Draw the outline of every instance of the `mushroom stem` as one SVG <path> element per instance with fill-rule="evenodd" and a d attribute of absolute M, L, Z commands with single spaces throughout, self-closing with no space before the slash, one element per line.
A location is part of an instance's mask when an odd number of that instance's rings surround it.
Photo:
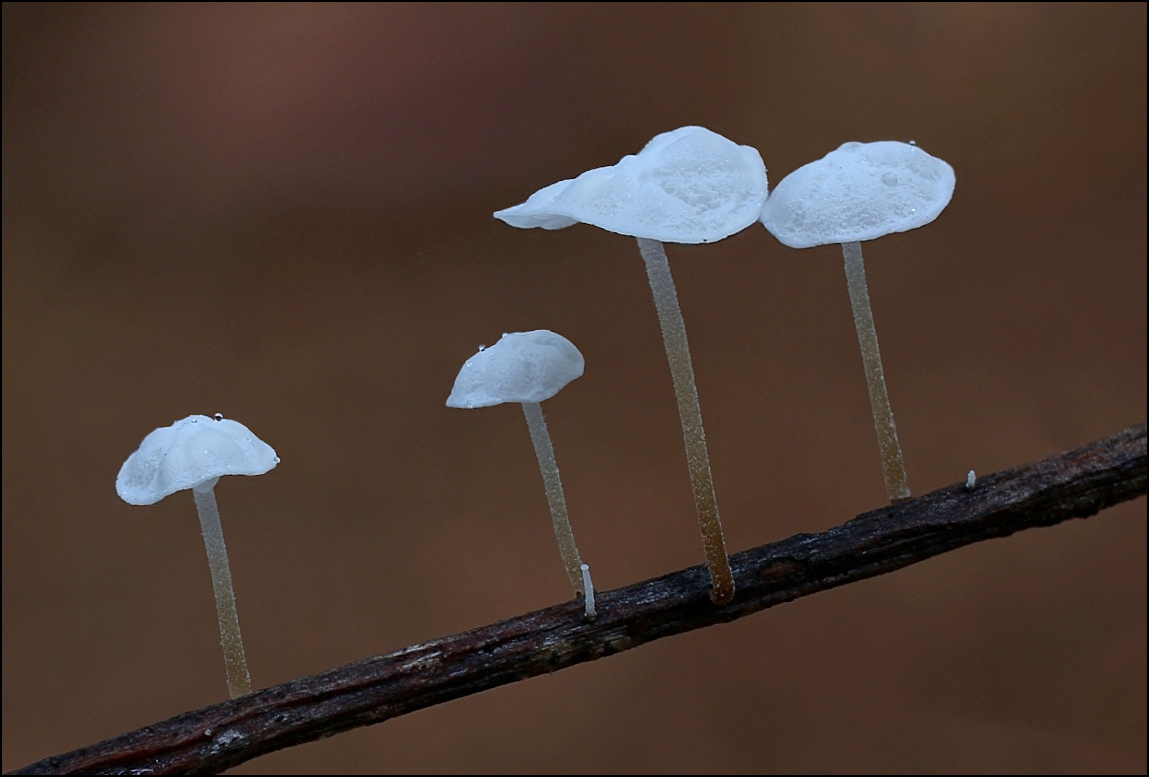
<path fill-rule="evenodd" d="M 561 556 L 575 594 L 584 593 L 582 563 L 573 535 L 569 519 L 559 472 L 547 426 L 539 402 L 523 402 L 522 405 L 542 476 Z"/>
<path fill-rule="evenodd" d="M 637 241 L 644 260 L 656 307 L 672 377 L 682 426 L 687 459 L 712 586 L 711 599 L 716 604 L 727 604 L 733 599 L 735 587 L 729 564 L 719 516 L 690 353 L 683 319 L 665 251 L 662 242 L 639 237 Z"/>
<path fill-rule="evenodd" d="M 881 455 L 886 488 L 892 503 L 911 498 L 902 453 L 897 438 L 896 429 L 885 383 L 878 343 L 866 282 L 861 242 L 842 243 L 849 296 L 863 360 L 874 423 Z"/>
<path fill-rule="evenodd" d="M 230 571 L 217 502 L 213 492 L 217 478 L 192 489 L 206 548 L 215 596 L 230 697 L 235 698 L 251 692 L 251 681 L 246 662 L 239 625 Z"/>

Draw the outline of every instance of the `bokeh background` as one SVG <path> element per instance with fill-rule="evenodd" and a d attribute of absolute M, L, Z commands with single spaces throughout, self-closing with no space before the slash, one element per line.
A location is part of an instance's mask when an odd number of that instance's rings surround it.
<path fill-rule="evenodd" d="M 656 133 L 698 123 L 762 151 L 772 183 L 849 140 L 910 139 L 956 168 L 953 203 L 933 225 L 865 245 L 885 370 L 915 493 L 1076 447 L 1146 418 L 1146 4 L 680 5 L 3 5 L 3 766 L 6 770 L 227 698 L 209 577 L 191 497 L 181 493 L 149 508 L 124 505 L 113 490 L 118 467 L 149 430 L 196 412 L 238 418 L 277 449 L 283 463 L 266 477 L 225 479 L 218 491 L 253 681 L 263 687 L 569 599 L 526 426 L 517 406 L 458 411 L 443 404 L 462 361 L 505 331 L 553 328 L 586 354 L 586 375 L 545 405 L 579 544 L 600 589 L 614 588 L 702 562 L 668 371 L 641 262 L 633 240 L 582 225 L 557 232 L 513 230 L 490 216 L 545 185 L 632 154 Z M 1143 498 L 1093 518 L 973 546 L 893 574 L 247 763 L 237 773 L 413 772 L 1136 771 L 1146 770 L 1146 504 Z M 715 245 L 668 248 L 691 340 L 726 536 L 732 551 L 835 525 L 886 500 L 838 249 L 788 250 L 756 226 Z"/>

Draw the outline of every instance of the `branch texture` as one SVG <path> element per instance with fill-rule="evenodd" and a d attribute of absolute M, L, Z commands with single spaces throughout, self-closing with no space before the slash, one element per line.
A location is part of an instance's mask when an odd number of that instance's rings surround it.
<path fill-rule="evenodd" d="M 798 535 L 731 556 L 738 594 L 728 606 L 711 604 L 706 567 L 698 566 L 613 591 L 596 593 L 599 617 L 587 623 L 580 599 L 462 633 L 347 665 L 192 712 L 66 754 L 50 757 L 12 773 L 35 774 L 107 773 L 118 774 L 215 773 L 270 752 L 337 734 L 470 694 L 624 651 L 660 638 L 740 618 L 802 596 L 889 572 L 965 545 L 1027 529 L 1092 516 L 1104 508 L 1146 494 L 1146 423 L 1090 444 L 1038 462 L 980 477 L 971 489 L 962 483 L 867 513 L 823 533 Z"/>

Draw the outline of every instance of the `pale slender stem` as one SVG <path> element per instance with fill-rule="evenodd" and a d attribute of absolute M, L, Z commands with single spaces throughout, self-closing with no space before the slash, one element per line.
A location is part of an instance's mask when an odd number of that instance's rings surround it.
<path fill-rule="evenodd" d="M 235 698 L 251 692 L 251 681 L 245 657 L 228 560 L 213 484 L 213 486 L 203 490 L 192 488 L 205 543 L 215 596 L 230 697 Z"/>
<path fill-rule="evenodd" d="M 901 449 L 897 439 L 896 428 L 888 396 L 868 292 L 860 242 L 842 243 L 849 295 L 864 365 L 874 424 L 880 450 L 886 487 L 891 503 L 911 498 Z"/>
<path fill-rule="evenodd" d="M 594 589 L 588 565 L 584 562 L 581 567 L 583 585 L 585 592 L 585 616 L 587 620 L 593 620 L 597 617 L 595 605 Z"/>
<path fill-rule="evenodd" d="M 664 247 L 660 241 L 642 238 L 637 238 L 652 290 L 674 386 L 682 427 L 688 465 L 712 585 L 711 600 L 718 604 L 728 604 L 734 597 L 734 580 L 730 569 L 719 516 L 690 353 L 684 323 Z"/>
<path fill-rule="evenodd" d="M 582 562 L 577 549 L 570 524 L 560 477 L 550 436 L 539 403 L 522 403 L 532 441 L 540 468 L 551 513 L 555 533 L 564 565 L 575 594 L 584 593 L 583 585 Z"/>

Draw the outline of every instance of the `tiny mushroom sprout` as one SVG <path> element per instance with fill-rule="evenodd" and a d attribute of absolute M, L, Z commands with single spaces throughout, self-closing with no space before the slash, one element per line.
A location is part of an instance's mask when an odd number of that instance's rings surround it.
<path fill-rule="evenodd" d="M 180 490 L 191 489 L 197 509 L 207 552 L 215 596 L 230 695 L 234 698 L 251 692 L 251 682 L 244 654 L 230 572 L 214 488 L 222 475 L 257 475 L 266 473 L 278 464 L 279 459 L 273 449 L 257 437 L 244 425 L 216 414 L 213 418 L 194 414 L 148 434 L 122 466 L 116 480 L 117 493 L 127 504 L 150 505 Z"/>
<path fill-rule="evenodd" d="M 714 242 L 741 231 L 758 220 L 767 197 L 766 169 L 758 152 L 702 127 L 689 126 L 655 136 L 637 155 L 628 155 L 612 166 L 593 169 L 541 189 L 522 204 L 496 212 L 494 216 L 515 227 L 557 229 L 582 222 L 637 239 L 652 290 L 676 394 L 690 474 L 712 584 L 711 599 L 722 605 L 733 600 L 734 588 L 719 517 L 685 327 L 663 242 L 694 244 Z"/>
<path fill-rule="evenodd" d="M 582 562 L 574 539 L 552 443 L 540 405 L 584 373 L 584 357 L 568 339 L 548 330 L 504 334 L 496 344 L 488 348 L 482 348 L 465 362 L 458 375 L 446 404 L 450 407 L 469 409 L 511 402 L 521 403 L 540 468 L 554 528 L 564 566 L 576 595 L 583 594 L 587 619 L 595 618 L 594 597 L 588 566 Z"/>
<path fill-rule="evenodd" d="M 890 141 L 864 143 L 850 142 L 783 178 L 770 195 L 760 216 L 765 227 L 781 242 L 796 249 L 836 243 L 842 245 L 849 294 L 864 365 L 888 496 L 893 503 L 911 497 L 885 382 L 864 271 L 861 242 L 917 228 L 934 221 L 950 201 L 956 183 L 953 167 L 912 144 Z"/>

